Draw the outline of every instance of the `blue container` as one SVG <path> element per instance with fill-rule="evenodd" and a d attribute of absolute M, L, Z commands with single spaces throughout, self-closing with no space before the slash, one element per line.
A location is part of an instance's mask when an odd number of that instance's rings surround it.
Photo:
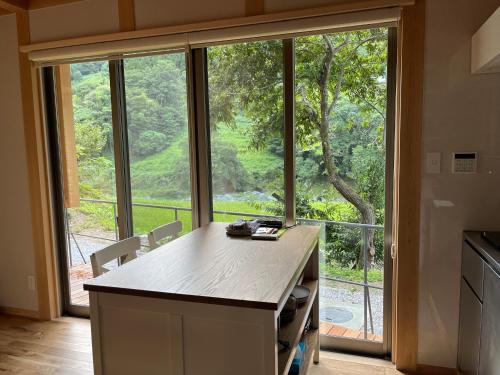
<path fill-rule="evenodd" d="M 297 347 L 297 349 L 289 371 L 289 375 L 296 375 L 300 374 L 301 367 L 303 362 L 305 351 L 305 342 L 300 342 Z"/>

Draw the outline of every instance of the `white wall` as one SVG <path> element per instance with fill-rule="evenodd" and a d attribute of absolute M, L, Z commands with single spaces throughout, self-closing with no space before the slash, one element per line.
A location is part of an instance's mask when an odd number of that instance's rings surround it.
<path fill-rule="evenodd" d="M 84 36 L 89 35 L 110 33 L 119 31 L 119 24 L 117 2 L 119 0 L 87 0 L 54 7 L 38 9 L 30 12 L 30 36 L 33 43 L 38 42 Z"/>
<path fill-rule="evenodd" d="M 455 368 L 457 343 L 462 231 L 468 229 L 500 229 L 500 74 L 477 76 L 470 75 L 470 43 L 472 35 L 500 4 L 500 0 L 429 0 L 427 4 L 425 76 L 423 126 L 423 166 L 426 152 L 441 152 L 442 173 L 437 175 L 422 173 L 422 192 L 419 320 L 419 363 Z M 477 151 L 479 155 L 479 173 L 475 175 L 451 175 L 451 152 Z M 434 200 L 444 200 L 452 202 L 455 206 L 448 208 L 436 208 Z"/>
<path fill-rule="evenodd" d="M 135 2 L 136 29 L 140 29 L 183 24 L 228 18 L 241 17 L 245 15 L 245 0 L 233 0 L 229 1 L 225 0 L 188 0 L 184 1 L 172 0 L 141 0 Z"/>
<path fill-rule="evenodd" d="M 30 310 L 38 310 L 37 292 L 28 290 L 27 276 L 35 274 L 33 241 L 27 166 L 20 87 L 17 33 L 15 16 L 0 16 L 0 150 L 0 285 L 0 306 Z"/>
<path fill-rule="evenodd" d="M 298 9 L 311 8 L 323 6 L 327 6 L 332 4 L 345 2 L 345 0 L 306 0 L 308 1 L 300 0 L 265 0 L 265 12 L 276 12 L 292 10 Z"/>

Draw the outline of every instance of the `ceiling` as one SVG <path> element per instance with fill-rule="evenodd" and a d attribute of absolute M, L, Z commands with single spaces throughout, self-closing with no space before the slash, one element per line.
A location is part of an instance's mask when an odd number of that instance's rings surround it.
<path fill-rule="evenodd" d="M 73 2 L 80 1 L 82 0 L 0 0 L 0 16 L 6 14 L 31 10 L 60 5 Z"/>

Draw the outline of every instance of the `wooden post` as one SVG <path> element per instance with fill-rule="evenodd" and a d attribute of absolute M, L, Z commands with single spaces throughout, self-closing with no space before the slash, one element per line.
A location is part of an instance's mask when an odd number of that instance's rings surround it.
<path fill-rule="evenodd" d="M 414 6 L 404 7 L 399 35 L 398 68 L 397 117 L 394 190 L 395 194 L 394 244 L 396 244 L 394 264 L 393 315 L 393 360 L 398 370 L 413 372 L 417 371 L 418 333 L 418 292 L 420 220 L 421 141 L 423 95 L 425 28 L 425 0 L 417 0 Z"/>
<path fill-rule="evenodd" d="M 131 31 L 135 31 L 135 0 L 118 0 L 117 5 L 118 5 L 119 25 L 121 32 Z"/>
<path fill-rule="evenodd" d="M 62 168 L 64 199 L 64 204 L 65 208 L 79 207 L 80 203 L 79 181 L 76 148 L 73 106 L 71 80 L 71 73 L 69 65 L 60 65 L 55 68 L 55 72 L 58 113 Z"/>
<path fill-rule="evenodd" d="M 264 0 L 246 0 L 245 3 L 245 16 L 251 16 L 260 15 L 264 14 L 265 10 L 265 7 Z"/>
<path fill-rule="evenodd" d="M 31 198 L 32 232 L 35 251 L 35 261 L 37 277 L 38 307 L 38 315 L 40 319 L 51 320 L 59 315 L 58 293 L 57 289 L 55 259 L 53 253 L 54 243 L 51 212 L 51 196 L 48 182 L 48 167 L 46 163 L 45 133 L 43 128 L 42 113 L 39 94 L 39 77 L 36 70 L 29 61 L 27 54 L 20 53 L 19 58 L 21 90 L 23 110 L 23 118 L 25 135 L 30 193 Z M 25 11 L 16 13 L 18 40 L 19 47 L 30 43 L 29 13 Z"/>

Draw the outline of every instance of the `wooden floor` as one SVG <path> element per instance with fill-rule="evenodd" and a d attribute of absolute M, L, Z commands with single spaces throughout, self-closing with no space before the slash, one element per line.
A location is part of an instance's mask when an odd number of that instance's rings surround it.
<path fill-rule="evenodd" d="M 403 375 L 403 373 L 396 370 L 394 366 L 391 362 L 379 359 L 336 353 L 326 352 L 322 351 L 320 358 L 320 363 L 317 365 L 312 365 L 307 375 L 374 375 Z"/>
<path fill-rule="evenodd" d="M 0 374 L 20 374 L 25 375 L 38 374 L 43 375 L 78 374 L 92 374 L 92 361 L 90 327 L 89 321 L 73 318 L 64 318 L 50 322 L 41 322 L 15 317 L 0 316 Z"/>
<path fill-rule="evenodd" d="M 90 327 L 89 321 L 84 319 L 70 318 L 63 318 L 49 322 L 42 322 L 21 318 L 0 315 L 0 374 L 45 375 L 76 374 L 92 374 L 92 361 Z M 375 359 L 332 353 L 322 352 L 319 365 L 313 365 L 307 375 L 394 375 L 399 374 L 390 362 Z"/>

